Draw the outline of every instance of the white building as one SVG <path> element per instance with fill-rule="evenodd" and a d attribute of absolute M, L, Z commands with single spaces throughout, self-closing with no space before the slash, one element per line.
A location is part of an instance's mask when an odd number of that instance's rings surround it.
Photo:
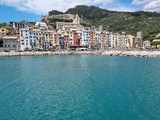
<path fill-rule="evenodd" d="M 95 34 L 95 38 L 96 44 L 100 44 L 101 42 L 101 32 L 100 31 L 96 31 Z"/>
<path fill-rule="evenodd" d="M 69 45 L 71 45 L 72 47 L 73 43 L 73 33 L 71 29 L 69 32 Z"/>
<path fill-rule="evenodd" d="M 90 45 L 90 36 L 91 32 L 89 31 L 83 31 L 82 34 L 81 44 L 82 46 L 86 46 Z"/>
<path fill-rule="evenodd" d="M 48 29 L 48 27 L 46 23 L 42 22 L 36 22 L 35 27 L 42 30 Z"/>
<path fill-rule="evenodd" d="M 31 28 L 24 28 L 20 29 L 20 50 L 32 50 L 36 49 L 36 40 L 37 36 L 36 32 L 31 30 Z"/>
<path fill-rule="evenodd" d="M 30 47 L 30 41 L 29 36 L 30 38 L 29 34 L 30 36 L 30 28 L 24 28 L 20 29 L 20 50 L 23 50 L 31 48 Z"/>
<path fill-rule="evenodd" d="M 105 43 L 108 43 L 107 47 L 109 48 L 113 48 L 114 44 L 114 39 L 113 41 L 114 37 L 114 36 L 112 32 L 108 32 L 106 33 L 107 35 L 107 41 L 109 41 Z"/>

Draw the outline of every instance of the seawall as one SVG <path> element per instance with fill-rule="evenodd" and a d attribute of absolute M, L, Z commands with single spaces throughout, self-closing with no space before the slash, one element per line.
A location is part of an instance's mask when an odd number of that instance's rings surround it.
<path fill-rule="evenodd" d="M 35 56 L 50 55 L 65 55 L 80 54 L 87 54 L 98 55 L 113 56 L 126 56 L 139 57 L 154 58 L 160 58 L 160 51 L 146 51 L 132 50 L 128 51 L 122 50 L 108 50 L 104 51 L 53 51 L 55 52 L 47 51 L 40 51 L 32 52 L 34 51 L 28 52 L 0 52 L 0 56 L 3 57 L 21 56 Z"/>

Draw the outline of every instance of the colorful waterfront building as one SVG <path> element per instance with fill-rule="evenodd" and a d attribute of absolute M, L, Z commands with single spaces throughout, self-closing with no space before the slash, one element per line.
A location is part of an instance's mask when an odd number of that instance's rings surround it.
<path fill-rule="evenodd" d="M 125 49 L 126 48 L 127 38 L 125 35 L 120 35 L 120 38 L 118 42 L 118 47 L 122 49 Z"/>
<path fill-rule="evenodd" d="M 64 34 L 64 49 L 67 49 L 68 51 L 69 47 L 69 35 L 68 34 Z"/>
<path fill-rule="evenodd" d="M 30 36 L 31 28 L 27 27 L 29 28 L 21 28 L 20 31 L 20 50 L 26 50 L 31 49 L 30 42 Z"/>
<path fill-rule="evenodd" d="M 34 50 L 36 49 L 36 43 L 37 35 L 35 31 L 30 30 L 29 33 L 29 37 L 30 45 L 29 49 Z"/>
<path fill-rule="evenodd" d="M 113 33 L 111 32 L 105 32 L 105 48 L 112 48 L 113 44 Z"/>
<path fill-rule="evenodd" d="M 114 46 L 112 47 L 116 48 L 120 47 L 119 46 L 120 41 L 119 43 L 120 40 L 120 34 L 118 33 L 114 33 L 113 40 L 113 42 Z"/>
<path fill-rule="evenodd" d="M 34 30 L 30 27 L 26 27 L 28 28 L 24 28 L 20 29 L 20 50 L 36 50 L 38 47 L 37 42 L 37 38 L 39 37 L 36 37 L 40 34 L 35 30 Z"/>
<path fill-rule="evenodd" d="M 96 42 L 96 36 L 95 31 L 91 31 L 90 39 L 90 43 L 92 46 L 96 46 L 97 45 Z"/>
<path fill-rule="evenodd" d="M 91 33 L 89 30 L 84 30 L 83 32 L 82 30 L 82 35 L 81 46 L 89 46 L 90 45 Z"/>
<path fill-rule="evenodd" d="M 7 35 L 9 32 L 10 31 L 5 28 L 0 28 L 0 41 L 3 37 L 7 36 Z"/>
<path fill-rule="evenodd" d="M 68 36 L 69 38 L 69 46 L 72 46 L 73 44 L 73 35 L 72 30 L 69 30 Z"/>
<path fill-rule="evenodd" d="M 95 46 L 102 49 L 111 48 L 120 48 L 118 49 L 125 48 L 137 48 L 141 46 L 141 41 L 140 37 L 143 37 L 141 32 L 137 33 L 138 38 L 131 35 L 123 35 L 125 34 L 120 35 L 119 33 L 115 33 L 104 31 L 105 30 L 101 31 L 92 30 L 89 28 L 84 28 L 83 30 L 78 28 L 73 25 L 68 26 L 63 24 L 63 29 L 60 29 L 55 31 L 48 29 L 47 24 L 42 22 L 37 22 L 34 27 L 30 28 L 28 27 L 21 29 L 20 30 L 20 50 L 24 50 L 26 49 L 33 50 L 38 49 L 45 50 L 49 50 L 53 48 L 60 49 L 68 49 L 71 47 L 75 48 L 74 49 L 82 47 L 87 47 L 92 48 Z"/>
<path fill-rule="evenodd" d="M 138 48 L 142 47 L 142 39 L 141 39 L 138 37 L 134 37 L 133 40 L 133 48 Z"/>
<path fill-rule="evenodd" d="M 56 47 L 57 50 L 59 47 L 59 38 L 58 33 L 55 32 L 54 37 L 53 46 Z"/>
<path fill-rule="evenodd" d="M 105 42 L 109 44 L 108 45 L 107 44 L 108 48 L 113 48 L 114 46 L 114 34 L 111 32 L 107 32 L 107 42 Z"/>
<path fill-rule="evenodd" d="M 100 45 L 101 43 L 101 49 L 104 50 L 106 45 L 107 40 L 106 42 L 106 35 L 107 37 L 106 32 L 101 32 L 101 36 L 100 37 L 101 41 Z"/>
<path fill-rule="evenodd" d="M 79 34 L 76 30 L 72 30 L 73 36 L 73 46 L 80 46 L 80 38 Z"/>
<path fill-rule="evenodd" d="M 10 50 L 17 51 L 18 49 L 18 37 L 16 36 L 7 36 L 3 37 L 3 49 L 5 50 L 12 51 Z"/>
<path fill-rule="evenodd" d="M 101 32 L 99 31 L 95 31 L 95 36 L 96 44 L 101 44 Z"/>
<path fill-rule="evenodd" d="M 127 36 L 126 48 L 133 48 L 133 44 L 134 36 L 132 35 L 127 35 L 126 38 Z"/>

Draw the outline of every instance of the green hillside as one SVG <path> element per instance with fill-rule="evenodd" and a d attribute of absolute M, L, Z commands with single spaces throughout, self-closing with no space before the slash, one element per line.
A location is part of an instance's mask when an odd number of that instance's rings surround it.
<path fill-rule="evenodd" d="M 79 5 L 74 8 L 72 8 L 68 9 L 65 13 L 75 14 L 79 14 L 79 16 L 83 16 L 84 23 L 83 21 L 82 25 L 84 25 L 98 27 L 99 25 L 103 25 L 105 30 L 116 32 L 122 32 L 124 31 L 128 33 L 126 34 L 131 34 L 136 35 L 136 32 L 141 31 L 143 32 L 144 36 L 143 35 L 143 40 L 153 40 L 155 37 L 160 31 L 160 13 L 152 12 L 137 11 L 135 12 L 123 12 L 111 11 L 104 9 L 102 9 L 98 7 L 92 6 Z M 50 11 L 50 15 L 52 14 Z"/>

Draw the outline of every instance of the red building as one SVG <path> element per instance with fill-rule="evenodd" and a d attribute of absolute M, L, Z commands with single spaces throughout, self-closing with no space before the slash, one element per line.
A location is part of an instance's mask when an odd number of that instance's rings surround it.
<path fill-rule="evenodd" d="M 69 36 L 68 35 L 64 35 L 64 49 L 68 49 L 69 47 Z"/>
<path fill-rule="evenodd" d="M 80 46 L 80 39 L 79 34 L 75 31 L 77 30 L 73 30 L 72 32 L 73 34 L 73 46 Z"/>

